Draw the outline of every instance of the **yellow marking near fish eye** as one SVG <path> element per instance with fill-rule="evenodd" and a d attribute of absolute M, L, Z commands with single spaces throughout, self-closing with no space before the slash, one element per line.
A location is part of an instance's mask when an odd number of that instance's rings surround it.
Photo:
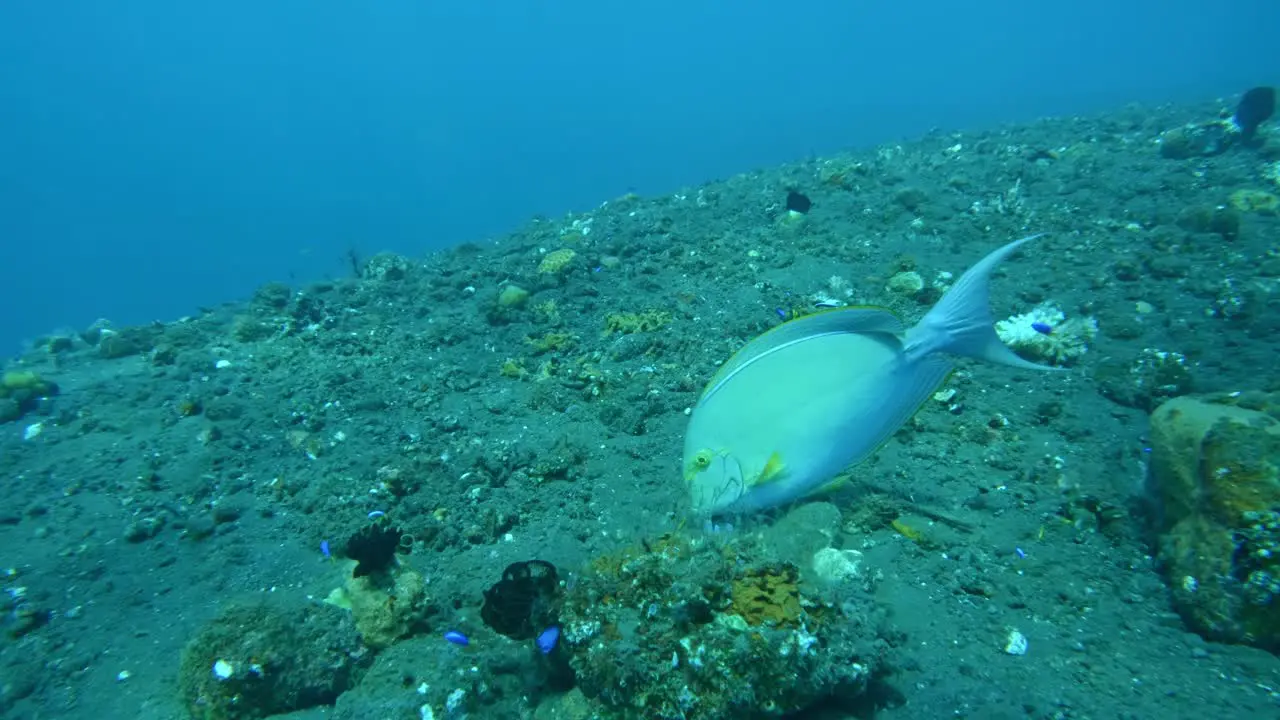
<path fill-rule="evenodd" d="M 713 452 L 707 449 L 704 449 L 697 452 L 690 460 L 686 467 L 684 473 L 686 482 L 693 483 L 699 473 L 706 471 L 710 467 L 715 456 Z"/>

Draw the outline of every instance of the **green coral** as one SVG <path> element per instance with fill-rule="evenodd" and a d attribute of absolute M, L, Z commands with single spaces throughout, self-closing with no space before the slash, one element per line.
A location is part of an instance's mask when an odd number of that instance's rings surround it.
<path fill-rule="evenodd" d="M 642 332 L 651 332 L 661 329 L 671 322 L 671 316 L 668 312 L 657 310 L 648 310 L 641 312 L 615 312 L 607 314 L 604 321 L 605 327 L 605 334 L 628 334 Z"/>
<path fill-rule="evenodd" d="M 527 337 L 526 341 L 535 355 L 566 350 L 572 347 L 575 342 L 575 337 L 569 332 L 549 332 L 538 338 Z"/>
<path fill-rule="evenodd" d="M 58 394 L 58 387 L 34 371 L 26 370 L 12 370 L 4 373 L 0 380 L 0 423 L 16 421 L 36 407 L 40 398 Z"/>
<path fill-rule="evenodd" d="M 1115 360 L 1102 362 L 1095 370 L 1095 378 L 1103 394 L 1120 404 L 1148 411 L 1152 410 L 1165 401 L 1192 392 L 1194 385 L 1190 365 L 1181 353 L 1146 348 L 1129 362 Z"/>
<path fill-rule="evenodd" d="M 178 691 L 193 720 L 248 720 L 333 704 L 339 695 L 356 684 L 373 660 L 373 654 L 365 649 L 351 620 L 338 610 L 320 606 L 288 607 L 278 601 L 270 600 L 247 604 L 232 604 L 200 630 L 183 651 L 178 671 Z"/>
<path fill-rule="evenodd" d="M 1239 573 L 1245 580 L 1244 596 L 1252 605 L 1265 606 L 1275 603 L 1280 593 L 1280 509 L 1271 509 L 1264 511 L 1248 511 L 1242 516 L 1246 525 L 1235 533 Z"/>
<path fill-rule="evenodd" d="M 1151 469 L 1163 502 L 1164 527 L 1160 537 L 1160 555 L 1171 581 L 1176 606 L 1194 629 L 1213 639 L 1247 643 L 1271 649 L 1280 648 L 1280 524 L 1280 423 L 1274 415 L 1280 395 L 1256 393 L 1182 397 L 1164 403 L 1153 413 L 1151 423 L 1152 456 Z"/>
<path fill-rule="evenodd" d="M 11 396 L 26 392 L 46 395 L 53 386 L 38 374 L 28 370 L 6 371 L 0 383 L 0 396 Z"/>
<path fill-rule="evenodd" d="M 1234 207 L 1223 205 L 1200 205 L 1186 208 L 1179 215 L 1176 220 L 1178 226 L 1190 232 L 1204 234 L 1216 234 L 1229 241 L 1237 238 L 1241 230 L 1241 212 Z"/>

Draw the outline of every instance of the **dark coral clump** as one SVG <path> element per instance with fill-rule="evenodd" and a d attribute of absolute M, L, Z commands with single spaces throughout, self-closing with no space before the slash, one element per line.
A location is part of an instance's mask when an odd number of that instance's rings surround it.
<path fill-rule="evenodd" d="M 523 640 L 531 638 L 557 622 L 556 613 L 560 595 L 560 589 L 556 567 L 549 562 L 538 560 L 512 563 L 504 570 L 502 579 L 485 591 L 481 615 L 485 624 L 497 632 L 515 640 Z"/>
<path fill-rule="evenodd" d="M 357 561 L 352 577 L 375 576 L 384 575 L 395 565 L 397 554 L 407 554 L 411 544 L 404 541 L 409 536 L 386 520 L 385 516 L 357 531 L 348 539 L 344 551 L 344 556 Z"/>

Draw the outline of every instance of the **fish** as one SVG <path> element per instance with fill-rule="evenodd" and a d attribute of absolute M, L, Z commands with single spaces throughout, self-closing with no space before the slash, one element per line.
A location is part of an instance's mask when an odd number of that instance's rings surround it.
<path fill-rule="evenodd" d="M 536 638 L 535 643 L 542 655 L 550 654 L 556 647 L 560 636 L 560 629 L 558 625 L 552 625 L 540 633 Z"/>
<path fill-rule="evenodd" d="M 810 198 L 803 194 L 794 190 L 790 190 L 787 196 L 785 205 L 788 212 L 802 214 L 807 214 L 810 210 L 812 206 L 812 202 Z"/>
<path fill-rule="evenodd" d="M 1244 93 L 1232 118 L 1233 123 L 1239 130 L 1246 141 L 1251 140 L 1256 133 L 1259 126 L 1274 114 L 1276 103 L 1276 88 L 1267 86 L 1259 86 L 1251 89 Z"/>
<path fill-rule="evenodd" d="M 993 270 L 1006 258 L 1041 235 L 1033 235 L 1005 244 L 971 267 L 915 326 L 908 328 L 890 311 L 876 307 L 847 307 L 820 311 L 783 323 L 748 342 L 716 371 L 690 412 L 683 451 L 683 477 L 695 517 L 751 513 L 796 501 L 821 490 L 845 471 L 863 461 L 906 422 L 952 371 L 955 357 L 972 358 L 1013 368 L 1054 372 L 1061 368 L 1039 365 L 1019 357 L 998 338 L 989 306 L 989 281 Z"/>

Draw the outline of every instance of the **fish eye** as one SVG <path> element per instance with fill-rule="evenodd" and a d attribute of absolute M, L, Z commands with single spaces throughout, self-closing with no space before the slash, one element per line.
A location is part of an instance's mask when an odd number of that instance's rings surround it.
<path fill-rule="evenodd" d="M 696 471 L 703 471 L 710 467 L 713 457 L 712 453 L 707 450 L 702 450 L 695 455 L 692 461 L 692 465 Z"/>

